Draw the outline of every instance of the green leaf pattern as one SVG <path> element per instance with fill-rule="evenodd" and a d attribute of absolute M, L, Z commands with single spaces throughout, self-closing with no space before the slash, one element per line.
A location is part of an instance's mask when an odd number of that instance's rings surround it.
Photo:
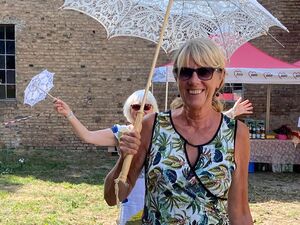
<path fill-rule="evenodd" d="M 146 192 L 145 205 L 142 224 L 153 224 L 168 225 L 172 224 L 201 225 L 229 224 L 227 212 L 227 197 L 232 178 L 232 173 L 235 169 L 234 154 L 234 141 L 235 125 L 236 121 L 223 116 L 222 123 L 218 132 L 211 142 L 202 147 L 203 150 L 194 168 L 191 168 L 186 157 L 185 148 L 185 141 L 174 129 L 170 119 L 171 112 L 158 113 L 156 120 L 152 140 L 152 145 L 146 161 L 146 184 L 148 188 Z"/>

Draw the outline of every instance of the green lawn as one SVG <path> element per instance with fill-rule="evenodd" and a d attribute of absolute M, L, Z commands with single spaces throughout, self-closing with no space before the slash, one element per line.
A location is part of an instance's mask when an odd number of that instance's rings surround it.
<path fill-rule="evenodd" d="M 99 151 L 84 151 L 34 150 L 29 151 L 15 150 L 1 151 L 0 157 L 1 165 L 0 170 L 2 174 L 0 177 L 0 225 L 25 224 L 39 224 L 37 225 L 56 224 L 112 224 L 116 217 L 118 211 L 116 207 L 108 207 L 103 198 L 103 182 L 105 175 L 113 164 L 116 158 Z M 22 158 L 26 161 L 22 164 L 18 160 Z"/>
<path fill-rule="evenodd" d="M 29 225 L 33 224 L 42 225 L 66 224 L 79 225 L 99 224 L 112 225 L 116 219 L 118 211 L 117 207 L 108 207 L 103 198 L 103 179 L 117 158 L 102 151 L 74 151 L 52 150 L 0 150 L 0 157 L 0 225 L 13 225 L 20 224 Z M 250 177 L 249 187 L 250 205 L 255 224 L 265 224 L 276 225 L 287 224 L 292 225 L 300 224 L 300 195 L 299 191 L 300 183 L 300 173 L 279 174 L 269 173 L 252 173 Z"/>

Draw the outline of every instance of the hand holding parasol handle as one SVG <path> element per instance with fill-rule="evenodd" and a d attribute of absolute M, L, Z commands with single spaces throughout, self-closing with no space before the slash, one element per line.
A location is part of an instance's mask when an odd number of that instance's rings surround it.
<path fill-rule="evenodd" d="M 155 67 L 163 40 L 164 33 L 167 25 L 167 23 L 170 13 L 171 8 L 174 1 L 175 0 L 169 0 L 166 13 L 164 18 L 164 22 L 162 27 L 161 30 L 158 45 L 157 43 L 155 54 L 153 60 L 151 69 L 149 74 L 148 79 L 143 98 L 140 109 L 134 124 L 134 128 L 138 131 L 140 132 L 142 128 L 142 121 L 144 113 L 143 110 L 151 83 L 154 72 Z M 118 194 L 119 193 L 118 189 L 118 185 L 119 181 L 121 181 L 126 184 L 128 174 L 130 167 L 132 161 L 133 155 L 126 155 L 122 166 L 122 169 L 119 176 L 115 181 L 115 188 L 116 194 L 117 204 L 119 203 Z"/>
<path fill-rule="evenodd" d="M 122 169 L 119 175 L 118 180 L 123 181 L 121 182 L 126 183 L 127 177 L 132 160 L 133 156 L 128 154 L 127 156 L 126 154 L 122 167 Z M 134 125 L 134 129 L 138 131 L 139 132 L 141 132 L 142 126 L 142 122 L 144 114 L 144 112 L 142 111 L 144 107 L 144 99 L 143 100 L 140 109 L 137 114 L 136 121 L 135 119 Z M 144 97 L 148 95 L 146 95 L 144 94 Z"/>

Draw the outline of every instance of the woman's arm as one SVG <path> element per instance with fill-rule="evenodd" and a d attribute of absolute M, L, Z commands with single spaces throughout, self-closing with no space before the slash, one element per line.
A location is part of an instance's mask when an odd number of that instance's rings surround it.
<path fill-rule="evenodd" d="M 239 121 L 238 122 L 235 144 L 235 155 L 236 169 L 233 173 L 233 178 L 231 186 L 229 191 L 228 202 L 228 212 L 231 225 L 252 225 L 253 223 L 248 201 L 248 167 L 250 155 L 250 148 L 249 131 L 246 125 Z"/>
<path fill-rule="evenodd" d="M 118 144 L 116 139 L 111 129 L 107 129 L 92 131 L 88 130 L 76 117 L 73 113 L 69 106 L 66 103 L 59 99 L 55 99 L 57 100 L 54 103 L 54 107 L 57 112 L 62 115 L 66 117 L 72 126 L 77 136 L 82 140 L 88 143 L 97 145 L 102 146 L 115 146 Z"/>
<path fill-rule="evenodd" d="M 122 136 L 120 140 L 120 149 L 121 155 L 115 166 L 109 173 L 105 178 L 104 187 L 104 197 L 107 203 L 111 206 L 117 204 L 116 200 L 114 183 L 115 179 L 119 176 L 124 160 L 124 156 L 127 154 L 134 154 L 133 158 L 127 179 L 127 185 L 122 184 L 122 182 L 119 182 L 119 200 L 121 201 L 125 199 L 130 193 L 135 184 L 136 181 L 141 172 L 144 165 L 145 160 L 147 151 L 150 144 L 155 114 L 151 114 L 145 116 L 143 121 L 141 134 L 134 130 L 129 132 L 125 132 Z"/>

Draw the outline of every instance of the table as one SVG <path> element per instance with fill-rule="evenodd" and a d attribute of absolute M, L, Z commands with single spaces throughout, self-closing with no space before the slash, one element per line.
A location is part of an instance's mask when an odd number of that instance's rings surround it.
<path fill-rule="evenodd" d="M 296 149 L 291 140 L 274 140 L 266 139 L 262 140 L 258 139 L 251 139 L 250 142 L 251 149 L 250 158 L 250 162 L 264 163 L 281 164 L 300 164 L 300 145 L 298 145 Z"/>

